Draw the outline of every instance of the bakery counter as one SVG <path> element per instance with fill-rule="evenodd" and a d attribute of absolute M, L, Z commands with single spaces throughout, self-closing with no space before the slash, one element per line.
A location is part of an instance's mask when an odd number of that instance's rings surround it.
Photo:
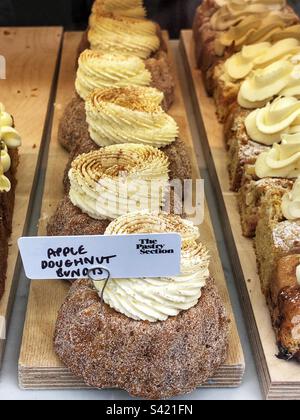
<path fill-rule="evenodd" d="M 243 383 L 239 388 L 231 389 L 201 389 L 186 397 L 177 399 L 223 400 L 262 399 L 260 388 L 246 328 L 234 283 L 234 278 L 220 222 L 218 218 L 216 197 L 214 196 L 213 187 L 206 166 L 201 148 L 193 107 L 188 92 L 187 79 L 179 51 L 178 42 L 173 41 L 172 45 L 179 70 L 179 77 L 182 83 L 182 89 L 185 94 L 185 100 L 194 142 L 198 163 L 206 183 L 206 190 L 209 207 L 212 214 L 213 222 L 225 273 L 228 280 L 228 286 L 245 355 L 246 363 L 246 372 Z M 23 328 L 26 312 L 30 284 L 22 271 L 14 305 L 12 318 L 9 330 L 2 372 L 0 378 L 0 399 L 53 399 L 58 400 L 63 399 L 106 400 L 129 399 L 128 393 L 119 391 L 70 390 L 58 391 L 40 391 L 34 390 L 24 391 L 19 388 L 18 381 L 18 368 L 19 350 L 21 345 Z M 46 172 L 48 147 L 44 147 L 39 180 L 29 227 L 28 235 L 33 236 L 37 234 L 37 228 L 43 193 L 43 188 Z M 49 118 L 47 137 L 49 146 L 52 122 Z"/>

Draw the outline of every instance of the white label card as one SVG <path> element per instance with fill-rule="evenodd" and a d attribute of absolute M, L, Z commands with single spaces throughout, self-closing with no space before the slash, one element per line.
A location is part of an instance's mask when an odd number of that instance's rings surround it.
<path fill-rule="evenodd" d="M 18 243 L 26 275 L 29 279 L 36 280 L 56 279 L 67 280 L 74 280 L 80 278 L 88 278 L 91 269 L 102 268 L 109 270 L 111 278 L 135 278 L 176 276 L 180 274 L 182 237 L 178 234 L 146 234 L 142 235 L 98 236 L 53 237 L 28 237 L 20 238 Z"/>

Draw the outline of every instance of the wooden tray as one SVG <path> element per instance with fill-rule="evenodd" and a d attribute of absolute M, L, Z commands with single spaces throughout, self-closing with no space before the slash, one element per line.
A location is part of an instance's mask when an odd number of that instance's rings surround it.
<path fill-rule="evenodd" d="M 277 359 L 278 350 L 269 312 L 263 295 L 261 291 L 260 282 L 257 272 L 256 259 L 252 240 L 243 237 L 240 225 L 240 218 L 236 201 L 236 194 L 230 191 L 227 164 L 228 159 L 223 136 L 223 127 L 217 120 L 214 101 L 206 95 L 201 72 L 196 67 L 194 56 L 194 43 L 191 31 L 182 31 L 180 47 L 183 53 L 191 88 L 192 98 L 194 102 L 196 115 L 209 169 L 220 204 L 220 212 L 228 241 L 233 265 L 236 272 L 236 278 L 248 323 L 248 329 L 252 342 L 260 378 L 264 394 L 267 399 L 300 399 L 300 365 L 295 362 L 288 362 Z"/>
<path fill-rule="evenodd" d="M 85 388 L 84 384 L 69 373 L 68 369 L 63 366 L 54 354 L 52 340 L 57 313 L 66 296 L 69 286 L 61 281 L 53 281 L 43 282 L 36 281 L 32 282 L 19 365 L 19 379 L 21 387 L 26 389 Z M 57 129 L 64 108 L 74 94 L 74 61 L 81 34 L 77 33 L 66 33 L 64 42 L 62 62 L 57 96 L 52 138 L 51 142 L 42 213 L 42 222 L 40 226 L 40 235 L 44 234 L 46 221 L 53 213 L 58 202 L 63 195 L 61 181 L 67 161 L 68 155 L 57 142 Z M 212 273 L 215 277 L 228 310 L 232 322 L 229 357 L 227 362 L 214 377 L 207 383 L 205 387 L 235 387 L 240 385 L 244 374 L 244 358 L 231 306 L 224 276 L 217 249 L 209 214 L 206 209 L 206 221 L 201 227 L 201 237 L 211 251 L 213 264 Z M 177 79 L 176 102 L 172 108 L 171 114 L 175 117 L 180 126 L 182 137 L 187 140 L 191 154 L 194 155 L 192 141 L 182 95 L 179 84 Z M 194 160 L 194 167 L 195 177 L 199 177 L 197 164 Z"/>
<path fill-rule="evenodd" d="M 13 223 L 13 232 L 10 242 L 6 288 L 5 294 L 0 302 L 0 360 L 2 360 L 5 344 L 6 333 L 16 289 L 19 269 L 17 239 L 26 232 L 28 220 L 31 212 L 37 172 L 36 170 L 39 165 L 41 147 L 44 143 L 44 131 L 46 126 L 48 111 L 58 57 L 62 36 L 62 28 L 0 28 L 0 51 L 6 62 L 6 80 L 0 80 L 0 101 L 4 103 L 6 110 L 14 115 L 16 127 L 22 137 L 23 144 L 20 150 L 20 163 L 17 176 L 18 182 Z"/>

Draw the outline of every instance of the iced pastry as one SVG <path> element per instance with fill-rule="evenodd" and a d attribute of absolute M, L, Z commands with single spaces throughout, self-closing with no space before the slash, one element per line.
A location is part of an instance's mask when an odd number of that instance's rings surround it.
<path fill-rule="evenodd" d="M 150 86 L 152 79 L 151 73 L 146 67 L 145 63 L 140 58 L 133 56 L 126 56 L 114 53 L 102 54 L 96 51 L 89 50 L 85 50 L 81 55 L 79 59 L 79 63 L 75 85 L 76 90 L 79 96 L 85 101 L 93 91 L 98 88 L 109 88 L 114 86 L 119 88 L 129 86 Z"/>
<path fill-rule="evenodd" d="M 159 50 L 160 46 L 160 39 L 157 33 L 157 27 L 155 23 L 147 20 L 119 17 L 100 16 L 92 15 L 90 19 L 90 28 L 88 32 L 88 40 L 92 50 L 96 50 L 103 53 L 117 53 L 130 56 L 134 55 L 142 59 L 146 59 Z"/>
<path fill-rule="evenodd" d="M 115 16 L 123 16 L 137 18 L 142 18 L 146 17 L 146 11 L 143 4 L 143 0 L 95 0 L 95 1 L 92 7 L 92 13 L 99 15 L 113 14 Z"/>
<path fill-rule="evenodd" d="M 126 143 L 133 143 L 163 147 L 173 143 L 178 136 L 178 127 L 174 119 L 164 112 L 161 106 L 163 98 L 162 93 L 155 89 L 142 87 L 128 87 L 128 88 L 95 90 L 86 102 L 86 117 L 90 135 L 92 140 L 99 146 L 105 146 L 113 144 Z"/>
<path fill-rule="evenodd" d="M 255 167 L 256 175 L 260 178 L 270 177 L 292 179 L 300 176 L 300 133 L 290 135 L 282 135 L 282 140 L 281 144 L 274 144 L 271 150 L 262 153 L 258 158 Z"/>
<path fill-rule="evenodd" d="M 282 201 L 282 212 L 284 216 L 287 220 L 293 221 L 296 220 L 300 220 L 300 177 L 298 177 L 298 178 L 294 185 L 292 190 L 284 195 Z"/>
<path fill-rule="evenodd" d="M 104 292 L 104 304 L 101 303 L 101 284 L 87 280 L 78 280 L 72 287 L 68 296 L 59 313 L 55 331 L 54 343 L 55 351 L 65 365 L 77 376 L 84 378 L 86 384 L 99 389 L 106 388 L 122 388 L 135 397 L 154 399 L 168 398 L 190 392 L 211 377 L 226 359 L 228 346 L 228 323 L 225 310 L 213 280 L 209 272 L 209 258 L 206 248 L 198 241 L 199 233 L 196 227 L 176 216 L 154 213 L 137 213 L 119 218 L 107 227 L 106 234 L 179 233 L 182 237 L 182 275 L 177 278 L 147 279 L 128 279 L 110 280 Z"/>
<path fill-rule="evenodd" d="M 159 210 L 164 204 L 165 194 L 168 183 L 169 162 L 167 156 L 161 151 L 150 146 L 127 144 L 129 145 L 118 145 L 107 147 L 91 153 L 82 155 L 75 159 L 69 172 L 70 186 L 69 196 L 73 204 L 94 219 L 108 219 L 112 220 L 135 209 Z"/>
<path fill-rule="evenodd" d="M 253 109 L 263 107 L 275 97 L 278 96 L 285 96 L 300 97 L 300 66 L 299 64 L 300 58 L 299 54 L 288 60 L 280 60 L 273 63 L 269 66 L 263 69 L 259 69 L 255 71 L 242 83 L 238 97 L 238 102 L 240 106 L 249 109 Z"/>
<path fill-rule="evenodd" d="M 215 65 L 221 57 L 240 51 L 244 45 L 251 45 L 267 41 L 272 43 L 287 38 L 293 38 L 300 39 L 300 31 L 299 18 L 289 6 L 284 2 L 276 2 L 267 4 L 266 2 L 240 2 L 242 3 L 229 2 L 220 7 L 214 0 L 205 0 L 196 13 L 193 30 L 194 34 L 196 53 L 196 60 L 199 68 L 206 71 Z"/>
<path fill-rule="evenodd" d="M 18 153 L 18 149 L 21 145 L 21 137 L 14 127 L 14 121 L 12 116 L 6 112 L 5 107 L 1 102 L 0 104 L 0 299 L 1 299 L 5 289 L 6 273 L 7 269 L 8 247 L 8 241 L 12 231 L 12 225 L 14 205 L 16 185 L 16 173 L 19 160 Z"/>
<path fill-rule="evenodd" d="M 291 97 L 280 97 L 269 103 L 264 107 L 251 112 L 245 119 L 245 124 L 247 133 L 252 140 L 271 147 L 274 143 L 280 143 L 282 134 L 295 134 L 300 132 L 300 102 L 297 98 Z"/>

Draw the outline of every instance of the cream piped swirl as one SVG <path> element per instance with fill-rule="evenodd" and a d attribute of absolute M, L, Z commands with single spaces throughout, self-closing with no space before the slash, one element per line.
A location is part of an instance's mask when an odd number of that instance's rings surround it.
<path fill-rule="evenodd" d="M 212 28 L 217 31 L 223 31 L 227 30 L 240 22 L 248 16 L 256 15 L 258 19 L 260 14 L 265 14 L 270 11 L 281 10 L 284 6 L 285 1 L 272 1 L 268 2 L 264 1 L 231 1 L 229 0 L 216 11 L 216 13 L 212 16 L 211 23 Z"/>
<path fill-rule="evenodd" d="M 263 69 L 259 69 L 255 71 L 242 83 L 238 97 L 238 102 L 240 106 L 249 109 L 254 109 L 263 107 L 276 96 L 289 96 L 300 97 L 300 67 L 299 63 L 300 59 L 300 55 L 297 55 L 288 60 L 280 60 L 275 62 Z"/>
<path fill-rule="evenodd" d="M 106 232 L 107 235 L 137 234 L 144 233 L 179 233 L 182 238 L 181 275 L 176 277 L 164 278 L 124 279 L 113 279 L 109 281 L 103 295 L 104 300 L 110 307 L 134 320 L 153 322 L 164 321 L 171 317 L 177 316 L 180 312 L 188 310 L 197 305 L 210 274 L 209 269 L 210 259 L 207 249 L 198 242 L 199 236 L 199 230 L 193 224 L 178 217 L 164 213 L 151 214 L 144 212 L 124 216 L 116 220 L 109 225 Z M 95 282 L 96 289 L 102 294 L 103 284 Z"/>
<path fill-rule="evenodd" d="M 11 188 L 11 184 L 9 178 L 5 174 L 10 170 L 11 166 L 11 160 L 8 149 L 14 149 L 18 148 L 21 144 L 21 138 L 18 132 L 13 128 L 14 122 L 12 116 L 6 112 L 5 107 L 1 102 L 0 104 L 0 192 L 9 192 Z"/>
<path fill-rule="evenodd" d="M 134 86 L 150 86 L 152 79 L 151 73 L 147 70 L 144 62 L 140 58 L 132 56 L 126 56 L 119 54 L 102 54 L 97 51 L 85 50 L 81 55 L 79 59 L 79 63 L 75 85 L 77 92 L 82 99 L 86 100 L 88 97 L 95 89 L 102 88 Z"/>
<path fill-rule="evenodd" d="M 300 286 L 300 266 L 299 264 L 296 268 L 296 277 L 298 285 Z"/>
<path fill-rule="evenodd" d="M 88 33 L 88 38 L 92 50 L 97 50 L 103 53 L 119 53 L 124 55 L 135 56 L 145 59 L 149 58 L 151 54 L 157 51 L 160 46 L 160 40 L 157 34 L 157 29 L 156 24 L 148 20 L 126 18 L 124 17 L 115 18 L 103 16 L 92 15 L 90 19 L 90 29 Z"/>
<path fill-rule="evenodd" d="M 73 204 L 94 219 L 114 219 L 124 214 L 139 210 L 158 211 L 163 206 L 169 179 L 169 161 L 166 155 L 158 149 L 148 146 L 129 144 L 110 146 L 88 154 L 81 155 L 73 161 L 69 174 L 71 186 L 69 196 Z"/>
<path fill-rule="evenodd" d="M 163 93 L 154 88 L 146 87 L 128 87 L 119 89 L 115 88 L 99 90 L 94 91 L 86 103 L 86 116 L 90 135 L 92 139 L 97 145 L 102 146 L 124 143 L 132 143 L 150 145 L 157 147 L 162 147 L 173 143 L 178 136 L 178 126 L 174 119 L 170 116 L 160 107 L 163 99 Z"/>
<path fill-rule="evenodd" d="M 258 109 L 248 115 L 245 120 L 245 125 L 247 133 L 252 140 L 266 145 L 270 146 L 281 141 L 282 134 L 294 134 L 300 132 L 300 101 L 293 97 L 279 97 L 272 102 L 267 104 L 264 108 Z"/>
<path fill-rule="evenodd" d="M 143 0 L 95 0 L 92 9 L 92 13 L 99 15 L 108 14 L 112 14 L 115 16 L 123 16 L 137 18 L 142 18 L 146 17 L 146 11 L 143 5 Z"/>
<path fill-rule="evenodd" d="M 261 153 L 258 158 L 255 167 L 256 175 L 260 178 L 272 177 L 293 179 L 300 176 L 300 133 L 289 135 L 283 134 L 281 144 L 274 144 L 272 148 L 268 151 Z"/>
<path fill-rule="evenodd" d="M 270 42 L 259 43 L 254 45 L 244 46 L 241 51 L 232 56 L 225 62 L 224 67 L 225 77 L 228 78 L 234 82 L 244 79 L 254 70 L 260 68 L 264 68 L 275 62 L 275 61 L 288 59 L 300 53 L 300 41 L 293 38 L 286 38 L 288 39 L 280 40 L 272 45 Z"/>
<path fill-rule="evenodd" d="M 300 219 L 300 176 L 295 183 L 292 190 L 284 195 L 282 201 L 282 212 L 285 218 L 292 221 L 295 220 Z"/>

